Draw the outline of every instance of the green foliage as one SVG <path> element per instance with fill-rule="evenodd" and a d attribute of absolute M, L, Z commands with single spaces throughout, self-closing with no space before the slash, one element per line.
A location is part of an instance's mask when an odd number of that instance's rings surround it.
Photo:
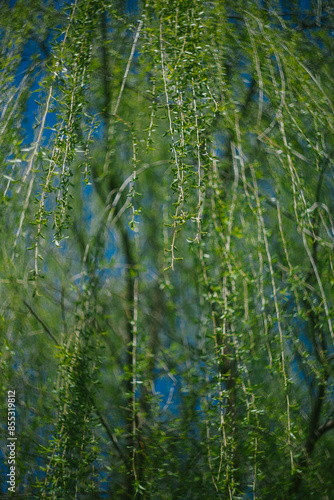
<path fill-rule="evenodd" d="M 2 196 L 1 201 L 1 258 L 0 361 L 2 394 L 13 388 L 18 393 L 17 490 L 28 498 L 222 498 L 333 498 L 332 458 L 334 453 L 333 388 L 333 148 L 332 9 L 329 2 L 310 2 L 310 9 L 300 7 L 298 2 L 275 2 L 175 0 L 142 2 L 126 13 L 122 1 L 78 0 L 68 3 L 16 1 L 3 7 L 0 18 L 1 48 L 0 146 Z M 6 422 L 6 407 L 1 408 L 2 422 Z"/>

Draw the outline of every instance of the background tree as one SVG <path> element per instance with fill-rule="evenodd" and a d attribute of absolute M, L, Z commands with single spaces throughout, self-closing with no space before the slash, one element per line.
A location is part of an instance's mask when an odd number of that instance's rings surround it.
<path fill-rule="evenodd" d="M 171 0 L 134 3 L 94 0 L 76 0 L 70 3 L 19 1 L 1 5 L 1 186 L 1 301 L 2 491 L 6 494 L 6 390 L 17 390 L 17 492 L 25 498 L 233 498 L 333 498 L 332 462 L 334 453 L 333 350 L 333 107 L 332 98 L 333 10 L 330 2 L 274 2 Z"/>

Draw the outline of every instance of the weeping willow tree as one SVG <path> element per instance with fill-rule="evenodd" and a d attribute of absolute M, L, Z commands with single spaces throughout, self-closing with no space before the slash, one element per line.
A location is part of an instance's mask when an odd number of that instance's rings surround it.
<path fill-rule="evenodd" d="M 67 499 L 74 498 L 219 499 L 279 499 L 334 498 L 333 299 L 334 192 L 333 187 L 334 114 L 333 95 L 333 9 L 330 1 L 289 2 L 154 0 L 139 3 L 103 0 L 45 1 L 2 2 L 0 15 L 1 71 L 0 75 L 1 239 L 1 478 L 2 496 L 7 494 L 7 390 L 16 390 L 16 497 Z"/>

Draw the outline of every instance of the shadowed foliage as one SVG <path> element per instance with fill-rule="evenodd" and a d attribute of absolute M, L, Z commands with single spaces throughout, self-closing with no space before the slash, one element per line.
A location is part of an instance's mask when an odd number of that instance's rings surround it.
<path fill-rule="evenodd" d="M 84 499 L 283 499 L 334 498 L 333 301 L 334 194 L 333 190 L 334 110 L 333 98 L 334 10 L 330 1 L 158 0 L 135 2 L 88 0 L 58 1 L 19 0 L 0 3 L 0 113 L 1 207 L 0 281 L 1 495 L 7 495 L 7 390 L 16 390 L 16 496 L 25 498 Z"/>

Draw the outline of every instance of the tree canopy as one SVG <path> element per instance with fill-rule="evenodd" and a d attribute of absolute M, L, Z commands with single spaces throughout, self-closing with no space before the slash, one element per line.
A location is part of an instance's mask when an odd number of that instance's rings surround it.
<path fill-rule="evenodd" d="M 115 0 L 19 0 L 0 3 L 0 142 L 1 178 L 0 312 L 1 424 L 1 494 L 7 494 L 7 392 L 16 392 L 16 496 L 25 498 L 84 499 L 281 499 L 334 498 L 333 286 L 334 206 L 334 79 L 334 10 L 330 1 L 172 0 L 121 1 Z"/>

